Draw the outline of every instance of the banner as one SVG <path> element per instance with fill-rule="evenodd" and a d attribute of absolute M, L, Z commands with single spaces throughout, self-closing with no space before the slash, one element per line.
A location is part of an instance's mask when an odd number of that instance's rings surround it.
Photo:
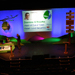
<path fill-rule="evenodd" d="M 0 46 L 0 51 L 5 50 L 10 50 L 10 46 Z"/>

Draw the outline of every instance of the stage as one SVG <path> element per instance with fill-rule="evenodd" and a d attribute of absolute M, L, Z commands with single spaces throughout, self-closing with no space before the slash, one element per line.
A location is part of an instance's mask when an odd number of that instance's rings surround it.
<path fill-rule="evenodd" d="M 75 55 L 75 45 L 73 44 L 72 43 L 69 47 L 69 44 L 67 49 L 68 53 L 67 55 L 65 54 L 64 53 L 65 49 L 65 45 L 63 44 L 58 45 L 54 45 L 47 43 L 29 43 L 31 44 L 26 44 L 23 46 L 21 46 L 21 50 L 18 50 L 18 48 L 16 46 L 13 52 L 14 56 L 12 59 L 20 59 L 18 58 L 23 59 L 25 59 L 25 57 L 30 57 L 32 60 L 32 56 L 35 55 L 42 55 L 49 54 L 49 57 L 54 56 L 56 56 L 56 58 L 60 57 L 64 57 L 67 56 L 71 57 Z M 9 52 L 7 53 L 0 53 L 0 57 L 1 59 L 10 60 L 9 58 L 10 58 L 11 53 Z"/>

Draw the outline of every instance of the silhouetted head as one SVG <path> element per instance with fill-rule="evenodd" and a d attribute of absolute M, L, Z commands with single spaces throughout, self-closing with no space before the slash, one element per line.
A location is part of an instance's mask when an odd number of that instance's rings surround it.
<path fill-rule="evenodd" d="M 8 36 L 6 39 L 8 40 Z"/>
<path fill-rule="evenodd" d="M 19 36 L 19 34 L 16 35 Z"/>

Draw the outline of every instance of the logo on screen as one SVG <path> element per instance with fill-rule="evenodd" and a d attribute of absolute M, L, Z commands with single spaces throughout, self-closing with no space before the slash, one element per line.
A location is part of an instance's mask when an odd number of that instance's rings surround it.
<path fill-rule="evenodd" d="M 51 14 L 49 10 L 46 10 L 44 14 L 43 15 L 44 18 L 46 19 L 50 19 L 51 18 Z"/>
<path fill-rule="evenodd" d="M 46 27 L 49 28 L 49 26 Z"/>

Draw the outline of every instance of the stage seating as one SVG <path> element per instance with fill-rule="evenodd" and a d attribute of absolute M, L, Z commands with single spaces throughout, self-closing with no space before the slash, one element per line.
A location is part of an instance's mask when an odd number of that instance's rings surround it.
<path fill-rule="evenodd" d="M 25 59 L 31 59 L 31 57 L 25 57 Z"/>
<path fill-rule="evenodd" d="M 7 75 L 9 71 L 10 67 L 10 65 L 9 61 L 7 61 L 0 59 L 0 75 L 6 74 Z"/>
<path fill-rule="evenodd" d="M 62 74 L 60 75 L 65 75 L 69 74 L 70 75 L 74 75 L 75 71 L 75 58 L 49 58 L 51 59 L 47 58 L 49 59 L 44 59 L 40 60 L 40 59 L 33 61 L 35 60 L 31 59 L 27 60 L 28 59 L 24 60 L 12 60 L 7 63 L 11 62 L 10 63 L 9 65 L 8 63 L 8 67 L 6 64 L 2 67 L 6 69 L 7 69 L 7 67 L 9 68 L 7 72 L 4 70 L 5 73 L 9 73 L 11 75 L 21 75 L 30 74 L 34 74 L 39 75 L 37 74 L 50 75 L 54 75 L 54 74 L 58 75 Z"/>
<path fill-rule="evenodd" d="M 53 55 L 52 57 L 51 55 L 51 58 L 55 58 L 57 57 Z"/>

